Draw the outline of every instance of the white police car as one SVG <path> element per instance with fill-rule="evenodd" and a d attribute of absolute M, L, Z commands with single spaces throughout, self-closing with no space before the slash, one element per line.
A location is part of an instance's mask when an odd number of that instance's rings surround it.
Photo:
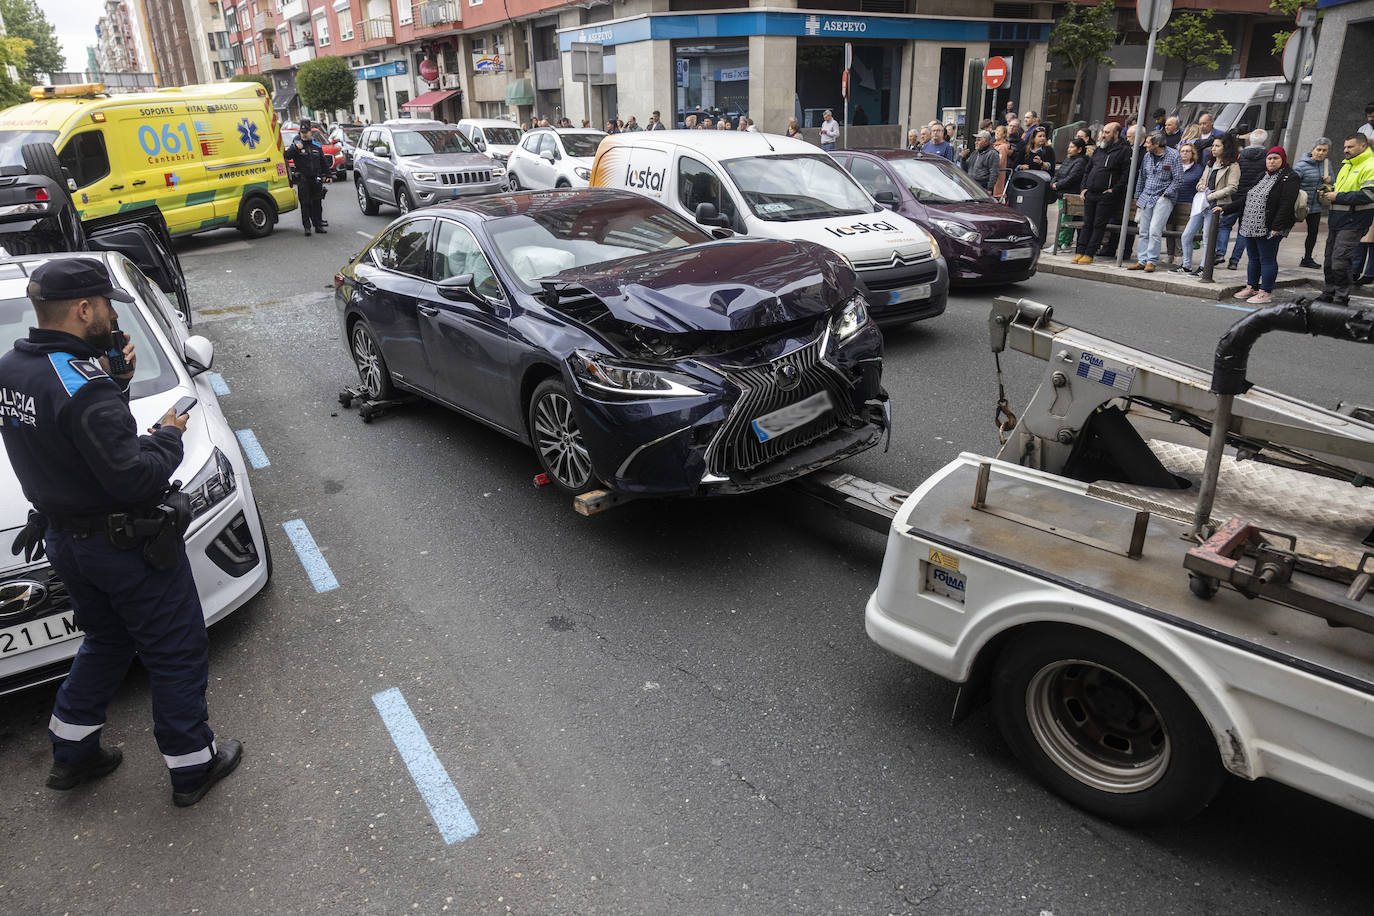
<path fill-rule="evenodd" d="M 187 550 L 208 625 L 242 606 L 265 586 L 270 574 L 270 552 L 247 476 L 245 461 L 235 435 L 223 415 L 207 376 L 214 352 L 209 339 L 189 333 L 185 317 L 130 259 L 116 252 L 83 252 L 67 254 L 48 254 L 0 260 L 0 350 L 7 349 L 37 322 L 26 292 L 29 273 L 47 259 L 73 257 L 103 259 L 115 284 L 133 295 L 136 302 L 118 305 L 120 329 L 132 336 L 137 356 L 136 373 L 130 387 L 130 406 L 141 431 L 156 423 L 177 400 L 188 395 L 198 399 L 183 437 L 184 458 L 174 477 L 192 497 L 194 517 L 186 536 Z M 45 560 L 30 564 L 10 553 L 10 545 L 24 524 L 30 507 L 7 459 L 0 449 L 0 695 L 63 677 L 81 641 L 67 593 Z"/>

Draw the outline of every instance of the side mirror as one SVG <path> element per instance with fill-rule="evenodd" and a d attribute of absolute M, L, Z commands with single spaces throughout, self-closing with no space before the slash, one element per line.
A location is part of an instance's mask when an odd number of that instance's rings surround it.
<path fill-rule="evenodd" d="M 879 204 L 890 209 L 896 209 L 900 202 L 898 196 L 895 192 L 888 190 L 883 190 L 875 193 L 874 198 Z"/>
<path fill-rule="evenodd" d="M 729 219 L 719 214 L 714 203 L 708 202 L 702 202 L 697 205 L 694 215 L 695 220 L 699 225 L 728 228 L 730 224 Z"/>
<path fill-rule="evenodd" d="M 454 276 L 441 281 L 436 284 L 439 294 L 450 301 L 471 303 L 483 308 L 491 308 L 491 302 L 477 290 L 474 283 L 474 278 L 471 272 Z"/>
<path fill-rule="evenodd" d="M 212 342 L 204 336 L 198 335 L 192 335 L 187 338 L 183 345 L 183 356 L 185 364 L 193 377 L 208 370 L 213 366 L 214 350 Z"/>
<path fill-rule="evenodd" d="M 377 144 L 372 147 L 371 151 L 376 155 L 388 158 L 390 158 L 389 148 L 384 144 Z"/>
<path fill-rule="evenodd" d="M 553 151 L 547 150 L 540 151 L 540 158 L 551 163 L 556 160 L 556 155 Z"/>
<path fill-rule="evenodd" d="M 710 235 L 714 238 L 720 240 L 728 239 L 734 237 L 735 233 L 733 229 L 722 227 L 713 227 L 710 231 Z"/>

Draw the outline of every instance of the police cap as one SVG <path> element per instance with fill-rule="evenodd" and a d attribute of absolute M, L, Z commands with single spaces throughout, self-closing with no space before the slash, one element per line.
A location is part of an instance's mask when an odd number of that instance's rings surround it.
<path fill-rule="evenodd" d="M 133 302 L 134 298 L 128 292 L 115 288 L 103 263 L 92 258 L 53 258 L 42 263 L 31 273 L 27 293 L 30 298 L 55 301 L 77 299 L 94 296 L 103 296 L 120 302 Z"/>

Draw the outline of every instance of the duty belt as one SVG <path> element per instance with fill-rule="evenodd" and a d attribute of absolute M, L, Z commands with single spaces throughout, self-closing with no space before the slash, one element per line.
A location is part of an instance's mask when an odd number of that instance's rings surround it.
<path fill-rule="evenodd" d="M 69 515 L 47 514 L 48 521 L 51 528 L 81 536 L 103 534 L 115 537 L 135 538 L 146 537 L 157 532 L 163 524 L 161 516 L 154 510 L 137 510 L 129 512 L 120 512 L 92 515 Z"/>

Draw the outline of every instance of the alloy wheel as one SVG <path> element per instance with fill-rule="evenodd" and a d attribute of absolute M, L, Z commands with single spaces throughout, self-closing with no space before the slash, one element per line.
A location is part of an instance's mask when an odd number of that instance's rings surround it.
<path fill-rule="evenodd" d="M 368 394 L 374 397 L 380 396 L 382 389 L 382 368 L 380 355 L 371 335 L 361 320 L 355 325 L 351 336 L 353 357 L 357 366 L 360 379 Z"/>
<path fill-rule="evenodd" d="M 548 392 L 537 404 L 534 413 L 535 444 L 544 465 L 559 484 L 570 490 L 580 490 L 590 482 L 592 474 L 591 462 L 569 401 L 562 393 Z"/>

